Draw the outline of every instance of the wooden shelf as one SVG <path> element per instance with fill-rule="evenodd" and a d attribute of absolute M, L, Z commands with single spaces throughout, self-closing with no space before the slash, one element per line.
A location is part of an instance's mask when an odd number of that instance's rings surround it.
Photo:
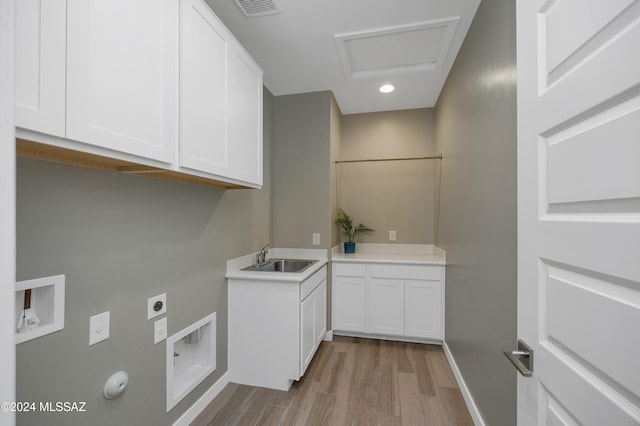
<path fill-rule="evenodd" d="M 121 173 L 141 175 L 154 178 L 221 189 L 247 189 L 248 187 L 171 170 L 159 168 L 87 153 L 17 138 L 16 143 L 16 154 L 20 157 L 36 159 L 96 169 L 112 171 Z"/>

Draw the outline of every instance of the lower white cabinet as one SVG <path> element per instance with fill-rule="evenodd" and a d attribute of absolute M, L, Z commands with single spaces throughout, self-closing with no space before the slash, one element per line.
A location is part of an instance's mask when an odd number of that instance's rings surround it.
<path fill-rule="evenodd" d="M 365 277 L 336 276 L 335 273 L 332 282 L 333 302 L 332 306 L 333 318 L 332 323 L 334 329 L 356 331 L 361 332 L 365 331 Z"/>
<path fill-rule="evenodd" d="M 401 336 L 405 334 L 405 320 L 404 316 L 405 306 L 404 283 L 402 280 L 385 278 L 371 278 L 369 285 L 370 291 L 370 296 L 369 311 L 370 315 L 369 326 L 369 332 L 373 333 L 391 335 L 397 335 Z"/>
<path fill-rule="evenodd" d="M 327 267 L 323 266 L 302 282 L 270 280 L 228 279 L 229 297 L 229 369 L 232 382 L 283 390 L 288 390 L 294 380 L 299 380 L 305 372 L 326 332 L 326 285 Z"/>
<path fill-rule="evenodd" d="M 305 299 L 301 303 L 301 364 L 300 377 L 304 374 L 326 332 L 326 280 L 323 280 L 319 286 Z"/>
<path fill-rule="evenodd" d="M 409 336 L 436 339 L 444 339 L 444 281 L 410 280 L 404 281 L 404 318 L 405 334 Z"/>
<path fill-rule="evenodd" d="M 444 339 L 444 266 L 436 265 L 409 265 L 382 263 L 359 263 L 335 262 L 333 266 L 333 323 L 333 329 L 335 334 L 369 334 L 388 338 L 398 337 L 424 339 L 440 341 Z"/>

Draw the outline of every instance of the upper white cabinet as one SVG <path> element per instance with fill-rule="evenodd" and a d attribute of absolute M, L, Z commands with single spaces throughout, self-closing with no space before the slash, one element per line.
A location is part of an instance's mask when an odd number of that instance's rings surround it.
<path fill-rule="evenodd" d="M 179 10 L 176 0 L 67 0 L 67 138 L 102 147 L 168 163 L 174 160 L 178 134 L 177 100 L 178 70 L 178 38 Z"/>
<path fill-rule="evenodd" d="M 223 174 L 227 170 L 228 146 L 227 116 L 229 52 L 230 46 L 229 33 L 210 9 L 202 0 L 182 0 L 181 58 L 181 142 L 180 165 L 212 174 Z"/>
<path fill-rule="evenodd" d="M 262 71 L 203 0 L 21 0 L 17 2 L 16 113 L 18 154 L 69 163 L 226 188 L 262 187 Z"/>
<path fill-rule="evenodd" d="M 180 162 L 181 166 L 208 173 L 225 176 L 258 186 L 262 185 L 262 70 L 231 35 L 203 0 L 182 0 L 181 58 L 181 147 Z"/>
<path fill-rule="evenodd" d="M 231 51 L 230 63 L 229 106 L 229 125 L 228 129 L 229 145 L 229 155 L 228 164 L 230 174 L 237 179 L 258 185 L 262 185 L 263 127 L 263 71 L 235 39 Z"/>
<path fill-rule="evenodd" d="M 65 0 L 21 0 L 16 2 L 16 69 L 15 78 L 16 126 L 56 136 L 65 137 L 65 122 L 66 16 Z"/>

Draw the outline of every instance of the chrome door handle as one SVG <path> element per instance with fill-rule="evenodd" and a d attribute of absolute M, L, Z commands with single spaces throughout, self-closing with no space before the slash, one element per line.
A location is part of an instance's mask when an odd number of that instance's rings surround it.
<path fill-rule="evenodd" d="M 504 354 L 523 376 L 528 377 L 532 376 L 533 370 L 533 350 L 525 343 L 521 340 L 518 340 L 518 350 L 514 351 L 503 351 Z"/>

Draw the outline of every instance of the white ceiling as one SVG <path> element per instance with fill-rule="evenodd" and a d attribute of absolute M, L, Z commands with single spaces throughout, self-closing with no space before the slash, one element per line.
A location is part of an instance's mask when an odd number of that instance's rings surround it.
<path fill-rule="evenodd" d="M 265 71 L 264 84 L 275 96 L 329 90 L 333 92 L 343 114 L 418 108 L 434 106 L 479 4 L 478 0 L 272 0 L 281 13 L 251 17 L 246 17 L 234 0 L 205 0 Z M 394 92 L 384 95 L 377 90 L 384 83 L 391 83 L 397 88 Z M 253 2 L 262 8 L 265 0 L 243 0 L 244 4 Z"/>

